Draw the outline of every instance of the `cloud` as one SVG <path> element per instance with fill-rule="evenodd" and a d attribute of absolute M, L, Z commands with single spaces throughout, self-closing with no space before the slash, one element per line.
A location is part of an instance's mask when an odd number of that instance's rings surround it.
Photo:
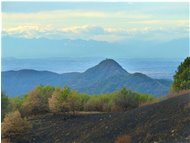
<path fill-rule="evenodd" d="M 178 27 L 172 27 L 168 28 L 164 27 L 158 27 L 156 28 L 148 26 L 146 27 L 127 28 L 127 29 L 123 28 L 107 27 L 103 27 L 92 25 L 72 26 L 66 27 L 56 28 L 52 25 L 45 25 L 47 26 L 36 24 L 24 24 L 19 26 L 10 28 L 5 28 L 3 29 L 3 33 L 4 37 L 6 35 L 18 37 L 33 38 L 39 38 L 60 39 L 79 39 L 90 40 L 107 41 L 111 42 L 125 40 L 129 39 L 133 39 L 156 40 L 168 40 L 185 37 L 188 37 L 189 30 L 189 26 L 185 27 L 184 26 Z"/>
<path fill-rule="evenodd" d="M 156 20 L 152 19 L 154 20 L 148 20 L 134 21 L 130 21 L 129 23 L 137 25 L 141 25 L 139 24 L 144 25 L 152 25 L 169 27 L 171 26 L 175 27 L 173 26 L 177 27 L 175 26 L 189 26 L 189 22 L 188 18 L 187 20 Z"/>
<path fill-rule="evenodd" d="M 32 12 L 34 13 L 9 13 L 3 12 L 2 15 L 3 19 L 10 19 L 15 20 L 27 18 L 28 20 L 31 19 L 51 19 L 68 18 L 75 17 L 92 18 L 97 18 L 95 17 L 104 18 L 120 18 L 137 19 L 147 19 L 153 16 L 149 14 L 136 13 L 132 13 L 124 11 L 109 12 L 107 11 L 99 11 L 81 10 L 55 10 L 54 11 Z"/>
<path fill-rule="evenodd" d="M 29 38 L 39 38 L 43 37 L 48 38 L 59 39 L 63 38 L 70 39 L 84 39 L 86 40 L 91 39 L 95 40 L 116 41 L 123 40 L 131 38 L 152 39 L 163 39 L 183 37 L 188 35 L 189 31 L 189 19 L 180 19 L 180 17 L 174 18 L 166 17 L 162 18 L 156 17 L 152 14 L 142 13 L 131 11 L 128 12 L 123 10 L 114 12 L 112 11 L 102 11 L 80 10 L 58 10 L 54 11 L 33 12 L 29 13 L 2 13 L 2 27 L 3 35 L 15 36 Z"/>
<path fill-rule="evenodd" d="M 92 35 L 95 34 L 103 34 L 107 33 L 107 30 L 101 27 L 95 26 L 85 25 L 81 25 L 83 26 L 79 26 L 65 27 L 60 29 L 60 31 L 68 33 L 71 32 L 69 33 L 74 33 L 78 34 L 76 33 L 80 34 L 78 33 L 92 34 Z"/>

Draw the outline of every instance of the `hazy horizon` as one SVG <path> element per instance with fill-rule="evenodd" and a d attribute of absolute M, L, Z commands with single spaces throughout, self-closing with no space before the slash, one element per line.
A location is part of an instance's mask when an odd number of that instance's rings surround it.
<path fill-rule="evenodd" d="M 29 58 L 65 57 L 97 57 L 120 58 L 181 58 L 189 57 L 189 10 L 188 3 L 137 3 L 119 2 L 114 4 L 107 2 L 100 3 L 98 2 L 81 2 L 83 3 L 74 2 L 70 3 L 66 2 L 2 2 L 2 57 Z M 42 3 L 43 7 L 40 6 Z"/>
<path fill-rule="evenodd" d="M 27 69 L 42 71 L 48 71 L 57 73 L 62 74 L 62 73 L 79 72 L 83 72 L 101 62 L 101 61 L 107 59 L 104 57 L 95 57 L 71 58 L 64 58 L 58 57 L 56 58 L 49 58 L 33 59 L 29 59 L 7 58 L 2 58 L 2 71 L 18 70 Z M 178 66 L 184 59 L 156 58 L 114 58 L 114 60 L 120 64 L 127 72 L 132 73 L 138 72 L 143 73 L 153 78 L 160 79 L 173 79 L 173 76 Z"/>

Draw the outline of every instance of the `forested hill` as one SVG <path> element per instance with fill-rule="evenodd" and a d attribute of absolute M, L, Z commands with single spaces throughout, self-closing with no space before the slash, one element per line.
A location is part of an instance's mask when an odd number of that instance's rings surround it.
<path fill-rule="evenodd" d="M 6 71 L 2 72 L 2 89 L 7 95 L 11 96 L 22 95 L 26 93 L 34 88 L 39 85 L 48 85 L 57 86 L 61 87 L 68 86 L 75 90 L 86 93 L 90 94 L 94 94 L 109 93 L 125 87 L 132 90 L 143 93 L 150 94 L 157 96 L 164 95 L 168 93 L 170 86 L 172 82 L 167 80 L 163 80 L 153 79 L 144 74 L 140 73 L 129 73 L 124 69 L 118 63 L 112 59 L 105 59 L 95 66 L 86 70 L 85 72 L 81 73 L 76 72 L 59 74 L 53 72 L 45 71 L 38 71 L 29 69 L 25 69 L 17 71 Z"/>

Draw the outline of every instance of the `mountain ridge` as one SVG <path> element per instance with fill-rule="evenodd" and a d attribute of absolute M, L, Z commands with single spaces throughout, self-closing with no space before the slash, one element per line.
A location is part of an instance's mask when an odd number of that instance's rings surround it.
<path fill-rule="evenodd" d="M 35 87 L 39 85 L 49 85 L 61 87 L 68 86 L 78 91 L 90 94 L 96 94 L 109 93 L 119 89 L 123 87 L 139 92 L 156 95 L 156 96 L 165 95 L 169 90 L 171 83 L 164 80 L 159 80 L 151 78 L 145 74 L 139 73 L 129 73 L 118 63 L 112 59 L 105 59 L 98 64 L 88 69 L 84 72 L 80 73 L 81 72 L 76 72 L 66 73 L 60 74 L 48 71 L 41 71 L 26 69 L 15 71 L 2 71 L 2 90 L 9 95 L 21 95 L 26 93 L 31 90 Z"/>

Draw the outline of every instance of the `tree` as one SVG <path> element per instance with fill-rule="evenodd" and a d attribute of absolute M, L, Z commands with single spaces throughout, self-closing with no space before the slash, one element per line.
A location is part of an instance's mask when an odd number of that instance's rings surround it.
<path fill-rule="evenodd" d="M 2 112 L 1 119 L 3 119 L 5 115 L 9 110 L 9 100 L 7 96 L 6 97 L 5 93 L 1 92 L 1 110 Z"/>
<path fill-rule="evenodd" d="M 48 102 L 50 111 L 55 113 L 57 112 L 61 112 L 61 111 L 63 112 L 68 110 L 68 107 L 67 98 L 70 96 L 71 92 L 70 88 L 66 87 L 63 88 L 65 89 L 57 88 L 56 88 L 51 97 L 51 98 L 48 99 Z"/>
<path fill-rule="evenodd" d="M 44 96 L 40 95 L 40 94 L 37 90 L 33 90 L 33 91 L 29 93 L 26 100 L 23 104 L 21 111 L 22 115 L 33 115 L 46 112 L 48 111 L 48 105 L 46 100 Z"/>
<path fill-rule="evenodd" d="M 18 111 L 13 111 L 15 112 L 11 112 L 6 115 L 3 122 L 1 127 L 2 135 L 3 138 L 18 138 L 18 137 L 23 135 L 25 133 L 30 130 L 32 126 L 30 122 L 25 119 L 27 118 L 22 118 L 20 112 Z"/>
<path fill-rule="evenodd" d="M 127 88 L 123 88 L 115 97 L 113 101 L 113 103 L 116 109 L 117 107 L 119 111 L 125 111 L 129 109 L 138 107 L 139 103 L 138 98 L 137 100 L 138 94 L 135 93 L 131 91 L 126 89 Z"/>
<path fill-rule="evenodd" d="M 76 112 L 74 111 L 79 110 L 80 106 L 80 102 L 78 97 L 78 93 L 74 91 L 72 91 L 70 95 L 70 97 L 69 95 L 67 101 L 69 110 L 73 112 L 74 115 L 75 113 Z"/>
<path fill-rule="evenodd" d="M 22 106 L 21 113 L 24 115 L 31 115 L 35 114 L 44 113 L 49 111 L 48 104 L 48 98 L 51 97 L 52 94 L 55 89 L 54 87 L 48 86 L 39 86 L 37 87 L 27 95 L 25 100 Z"/>
<path fill-rule="evenodd" d="M 54 113 L 59 112 L 62 110 L 62 99 L 61 101 L 60 97 L 62 93 L 62 89 L 58 88 L 53 92 L 53 93 L 51 98 L 48 99 L 48 103 L 50 111 Z"/>
<path fill-rule="evenodd" d="M 172 91 L 177 91 L 190 89 L 190 57 L 187 57 L 179 66 L 174 76 L 174 81 L 172 87 Z"/>
<path fill-rule="evenodd" d="M 22 105 L 26 99 L 27 98 L 26 94 L 25 96 L 21 96 L 11 97 L 9 99 L 10 107 L 12 110 L 13 111 L 20 110 L 22 106 Z"/>

